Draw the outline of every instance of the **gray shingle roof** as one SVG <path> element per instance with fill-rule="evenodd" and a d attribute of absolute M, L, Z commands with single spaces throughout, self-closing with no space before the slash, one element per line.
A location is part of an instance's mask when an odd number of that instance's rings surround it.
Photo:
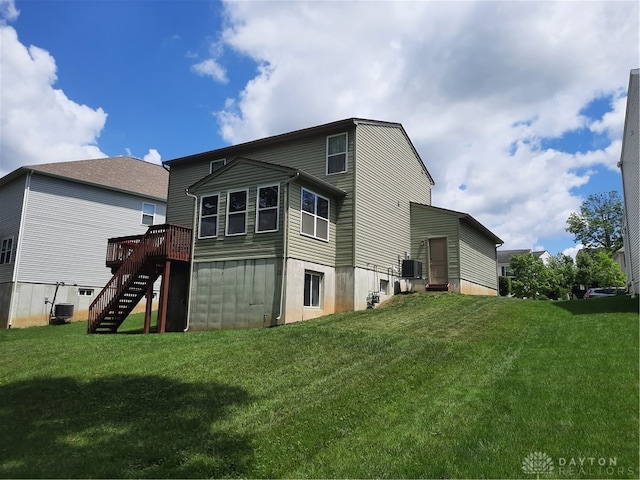
<path fill-rule="evenodd" d="M 9 180 L 30 171 L 51 176 L 121 191 L 133 193 L 166 201 L 167 196 L 169 173 L 161 166 L 127 156 L 116 157 L 23 166 L 0 180 L 0 185 L 5 182 L 1 180 Z"/>

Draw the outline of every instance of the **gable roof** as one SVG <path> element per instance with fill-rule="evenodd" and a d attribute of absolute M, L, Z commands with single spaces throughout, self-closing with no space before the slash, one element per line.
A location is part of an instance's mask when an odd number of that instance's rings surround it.
<path fill-rule="evenodd" d="M 130 193 L 159 200 L 166 201 L 167 195 L 169 172 L 160 165 L 153 164 L 139 159 L 123 156 L 109 158 L 94 159 L 23 166 L 0 179 L 0 187 L 22 175 L 34 173 L 123 192 Z"/>
<path fill-rule="evenodd" d="M 510 250 L 498 250 L 498 263 L 502 263 L 506 264 L 511 262 L 511 257 L 516 255 L 531 254 L 538 258 L 542 257 L 546 253 L 546 250 L 537 251 L 533 251 L 530 249 L 514 249 Z"/>
<path fill-rule="evenodd" d="M 461 221 L 466 223 L 476 230 L 483 234 L 490 239 L 494 241 L 495 244 L 502 244 L 505 242 L 501 239 L 473 217 L 470 214 L 428 205 L 420 204 L 421 203 L 411 202 L 412 205 L 415 205 L 421 208 L 428 209 L 457 217 Z"/>
<path fill-rule="evenodd" d="M 272 136 L 191 155 L 162 162 L 169 166 L 180 163 L 180 164 L 209 159 L 213 157 L 222 158 L 232 158 L 237 156 L 249 149 L 260 148 L 287 143 L 296 140 L 303 139 L 319 135 L 328 135 L 361 124 L 377 125 L 401 129 L 400 130 L 427 175 L 432 185 L 435 185 L 433 178 L 429 172 L 403 127 L 400 123 L 372 120 L 352 117 L 350 118 Z"/>
<path fill-rule="evenodd" d="M 346 196 L 345 191 L 321 179 L 301 170 L 268 162 L 242 157 L 236 157 L 225 165 L 200 180 L 187 188 L 188 192 L 196 191 L 202 186 L 208 183 L 210 180 L 222 175 L 229 170 L 240 164 L 247 164 L 265 168 L 282 172 L 292 179 L 299 178 L 317 187 L 322 190 L 335 196 Z"/>

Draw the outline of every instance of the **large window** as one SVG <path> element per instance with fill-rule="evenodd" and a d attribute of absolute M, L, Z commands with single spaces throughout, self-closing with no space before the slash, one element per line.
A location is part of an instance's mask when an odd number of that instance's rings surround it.
<path fill-rule="evenodd" d="M 323 275 L 317 272 L 305 271 L 304 296 L 304 307 L 320 307 L 322 281 Z"/>
<path fill-rule="evenodd" d="M 218 224 L 218 217 L 219 197 L 218 193 L 213 195 L 203 196 L 201 199 L 200 209 L 199 238 L 209 238 L 217 236 Z"/>
<path fill-rule="evenodd" d="M 279 185 L 271 185 L 269 186 L 262 186 L 257 188 L 256 213 L 256 233 L 273 232 L 278 230 L 278 219 L 279 189 Z"/>
<path fill-rule="evenodd" d="M 301 210 L 301 234 L 328 241 L 329 237 L 329 200 L 308 190 L 302 189 Z"/>
<path fill-rule="evenodd" d="M 347 133 L 327 137 L 327 158 L 326 165 L 327 175 L 345 172 L 347 171 Z"/>
<path fill-rule="evenodd" d="M 156 208 L 155 204 L 143 202 L 142 207 L 142 217 L 141 224 L 148 226 L 154 225 L 155 217 L 155 212 Z"/>
<path fill-rule="evenodd" d="M 210 162 L 210 174 L 226 165 L 226 159 L 218 159 Z"/>
<path fill-rule="evenodd" d="M 229 236 L 246 234 L 247 226 L 247 204 L 248 190 L 240 190 L 238 191 L 233 191 L 228 193 L 227 204 L 227 222 L 226 235 Z"/>
<path fill-rule="evenodd" d="M 11 263 L 13 249 L 14 237 L 8 237 L 3 239 L 0 245 L 0 264 L 7 264 Z"/>

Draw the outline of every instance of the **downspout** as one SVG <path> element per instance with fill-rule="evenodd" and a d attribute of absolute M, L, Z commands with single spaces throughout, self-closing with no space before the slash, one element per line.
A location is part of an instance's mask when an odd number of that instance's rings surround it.
<path fill-rule="evenodd" d="M 14 260 L 14 266 L 12 280 L 12 291 L 10 301 L 9 309 L 8 328 L 11 328 L 12 324 L 12 320 L 13 308 L 17 291 L 18 273 L 21 258 L 22 244 L 22 240 L 24 233 L 24 227 L 26 215 L 26 211 L 28 207 L 28 198 L 30 191 L 30 187 L 33 171 L 29 171 L 26 176 L 24 192 L 21 215 L 18 233 L 16 241 Z"/>
<path fill-rule="evenodd" d="M 186 321 L 186 325 L 183 331 L 186 332 L 188 331 L 190 324 L 190 317 L 192 294 L 193 286 L 194 260 L 195 248 L 197 213 L 197 196 L 189 192 L 188 188 L 184 190 L 186 195 L 194 200 L 193 220 L 192 227 L 191 259 L 190 264 L 189 287 L 187 303 Z"/>
<path fill-rule="evenodd" d="M 283 251 L 283 258 L 281 282 L 279 313 L 276 319 L 276 324 L 279 324 L 284 308 L 285 290 L 287 275 L 288 242 L 289 217 L 288 213 L 289 207 L 289 184 L 299 177 L 300 173 L 296 172 L 295 176 L 292 177 L 283 184 L 285 204 L 284 209 L 284 218 Z"/>

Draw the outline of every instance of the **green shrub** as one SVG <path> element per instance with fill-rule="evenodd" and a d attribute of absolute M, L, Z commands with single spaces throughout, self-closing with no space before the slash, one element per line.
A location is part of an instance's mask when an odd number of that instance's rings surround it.
<path fill-rule="evenodd" d="M 508 296 L 512 291 L 511 278 L 507 276 L 500 276 L 499 279 L 499 292 L 500 296 Z"/>

